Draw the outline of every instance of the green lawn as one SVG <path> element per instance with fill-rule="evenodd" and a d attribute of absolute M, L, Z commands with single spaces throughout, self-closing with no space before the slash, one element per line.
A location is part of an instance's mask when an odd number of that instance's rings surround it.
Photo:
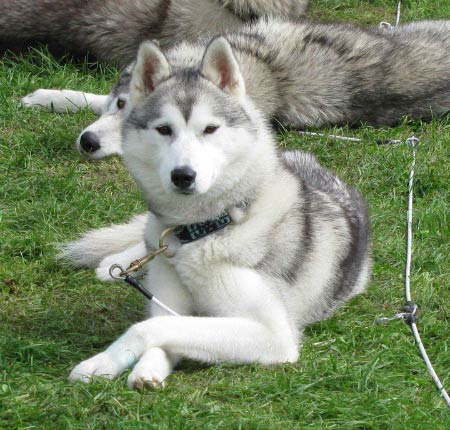
<path fill-rule="evenodd" d="M 116 381 L 97 380 L 90 385 L 68 383 L 67 376 L 73 365 L 101 350 L 134 322 L 144 318 L 143 302 L 136 292 L 120 284 L 108 284 L 97 281 L 92 270 L 73 270 L 55 259 L 57 243 L 75 238 L 88 229 L 126 220 L 130 216 L 146 209 L 129 175 L 118 158 L 89 163 L 74 150 L 74 141 L 80 130 L 95 118 L 88 111 L 60 115 L 19 108 L 18 98 L 40 87 L 69 88 L 106 93 L 118 74 L 114 69 L 68 61 L 59 64 L 42 50 L 19 57 L 8 55 L 0 62 L 0 193 L 1 199 L 0 254 L 0 429 L 281 429 L 406 429 L 411 430 L 450 429 L 450 414 L 422 363 L 407 325 L 398 320 L 382 326 L 373 323 L 380 316 L 390 316 L 399 311 L 404 301 L 405 229 L 408 175 L 412 152 L 404 145 L 379 146 L 376 142 L 389 137 L 403 139 L 415 134 L 421 138 L 416 173 L 412 293 L 421 310 L 419 325 L 427 350 L 445 385 L 450 389 L 449 312 L 450 246 L 449 192 L 450 176 L 450 123 L 448 118 L 427 123 L 406 123 L 394 129 L 332 129 L 324 132 L 351 134 L 364 139 L 363 144 L 302 137 L 293 132 L 280 135 L 280 144 L 314 151 L 320 160 L 362 191 L 371 206 L 374 241 L 374 276 L 368 292 L 341 309 L 333 318 L 309 327 L 299 363 L 272 367 L 227 365 L 205 366 L 187 362 L 169 378 L 166 390 L 138 393 L 126 388 L 126 374 Z M 395 1 L 315 1 L 310 13 L 313 18 L 326 20 L 343 19 L 368 24 L 395 20 Z M 403 16 L 404 20 L 450 17 L 450 1 L 404 1 Z"/>

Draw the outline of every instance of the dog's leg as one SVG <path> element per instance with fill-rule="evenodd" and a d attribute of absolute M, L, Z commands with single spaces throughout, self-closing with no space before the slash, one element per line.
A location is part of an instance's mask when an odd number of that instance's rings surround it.
<path fill-rule="evenodd" d="M 149 269 L 146 286 L 154 295 L 182 315 L 189 315 L 193 313 L 193 308 L 192 297 L 180 283 L 178 278 L 166 261 L 160 259 L 154 261 Z M 166 351 L 160 348 L 149 348 L 142 356 L 131 372 L 128 377 L 128 386 L 139 390 L 144 387 L 164 388 L 165 380 L 182 358 L 179 354 L 170 354 Z M 167 311 L 156 305 L 152 301 L 149 304 L 149 314 L 153 317 L 163 316 L 168 315 Z"/>
<path fill-rule="evenodd" d="M 144 353 L 156 347 L 173 354 L 204 362 L 226 361 L 243 363 L 256 362 L 267 364 L 286 362 L 296 362 L 298 355 L 298 350 L 291 336 L 257 321 L 248 318 L 232 317 L 225 318 L 203 317 L 156 317 L 134 325 L 120 338 L 103 352 L 79 364 L 71 371 L 70 379 L 88 382 L 92 376 L 102 376 L 110 379 L 114 379 L 144 357 L 143 364 L 136 367 L 136 373 L 144 371 L 154 372 L 152 365 L 145 362 L 150 358 Z M 152 381 L 153 377 L 149 378 L 145 377 L 139 378 L 134 375 L 134 371 L 130 374 L 129 383 L 132 387 L 138 384 L 138 379 Z M 157 375 L 163 378 L 167 375 Z"/>
<path fill-rule="evenodd" d="M 182 315 L 190 315 L 194 312 L 192 298 L 188 291 L 182 285 L 171 267 L 162 259 L 156 259 L 151 264 L 146 281 L 146 288 L 167 305 Z M 144 352 L 138 363 L 130 374 L 128 380 L 128 385 L 137 389 L 153 386 L 162 387 L 165 379 L 172 371 L 173 367 L 178 363 L 181 357 L 175 354 L 170 354 L 163 350 L 155 347 Z M 131 367 L 133 362 L 118 366 L 111 361 L 109 355 L 113 355 L 113 360 L 124 354 L 113 350 L 111 354 L 103 353 L 97 355 L 95 360 L 91 359 L 80 363 L 72 372 L 69 378 L 75 380 L 89 381 L 93 375 L 99 375 L 111 379 L 123 372 L 127 367 Z M 166 311 L 150 301 L 149 306 L 149 314 L 156 317 L 168 315 Z"/>
<path fill-rule="evenodd" d="M 222 267 L 222 273 L 215 274 L 215 284 L 211 289 L 202 285 L 198 302 L 205 306 L 207 312 L 224 315 L 219 317 L 184 317 L 162 316 L 153 318 L 134 325 L 121 337 L 103 352 L 81 363 L 70 374 L 70 379 L 88 381 L 93 374 L 113 378 L 135 364 L 149 349 L 158 347 L 170 354 L 174 354 L 205 362 L 227 361 L 238 362 L 259 362 L 265 364 L 285 362 L 294 362 L 298 356 L 298 343 L 296 330 L 292 327 L 284 307 L 272 290 L 257 273 L 250 269 L 240 268 L 228 269 L 225 273 Z"/>
<path fill-rule="evenodd" d="M 81 91 L 65 90 L 39 89 L 22 98 L 21 101 L 22 106 L 27 107 L 41 107 L 59 113 L 68 111 L 73 112 L 86 107 L 92 110 L 95 114 L 100 115 L 104 105 L 108 96 L 82 92 Z"/>

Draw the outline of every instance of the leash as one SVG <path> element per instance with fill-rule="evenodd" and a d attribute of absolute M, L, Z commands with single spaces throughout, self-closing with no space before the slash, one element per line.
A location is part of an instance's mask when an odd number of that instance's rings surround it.
<path fill-rule="evenodd" d="M 133 287 L 151 301 L 174 316 L 181 316 L 168 306 L 158 299 L 149 291 L 134 277 L 129 274 L 135 272 L 151 261 L 157 256 L 161 254 L 168 258 L 174 257 L 174 254 L 168 251 L 168 247 L 164 242 L 164 238 L 175 230 L 175 227 L 170 227 L 163 231 L 159 239 L 159 248 L 156 250 L 151 252 L 142 258 L 131 262 L 129 266 L 126 270 L 119 264 L 114 264 L 109 268 L 109 273 L 112 278 L 116 280 L 122 280 Z"/>
<path fill-rule="evenodd" d="M 417 324 L 418 312 L 418 306 L 412 301 L 410 283 L 411 266 L 412 256 L 412 226 L 413 204 L 413 189 L 416 160 L 416 147 L 419 142 L 418 138 L 414 136 L 406 139 L 406 143 L 412 148 L 412 160 L 409 177 L 408 188 L 407 235 L 407 245 L 405 275 L 405 294 L 406 302 L 401 312 L 397 313 L 391 317 L 381 317 L 376 320 L 377 323 L 384 323 L 400 319 L 406 322 L 410 327 L 423 360 L 426 365 L 427 369 L 448 407 L 450 408 L 450 397 L 445 389 L 436 372 L 429 358 L 420 336 Z M 298 133 L 309 136 L 324 137 L 346 141 L 362 142 L 362 139 L 351 137 L 299 131 Z M 395 28 L 399 25 L 400 21 L 402 0 L 398 0 L 396 13 Z M 397 144 L 403 141 L 394 139 L 387 139 L 376 143 L 380 145 L 389 144 Z M 380 22 L 378 27 L 390 30 L 395 27 L 387 22 Z"/>
<path fill-rule="evenodd" d="M 316 132 L 312 132 L 296 130 L 296 133 L 299 134 L 307 136 L 318 137 L 324 137 L 337 140 L 349 141 L 358 142 L 362 142 L 363 140 L 359 138 L 339 135 L 329 134 L 320 133 Z"/>
<path fill-rule="evenodd" d="M 417 316 L 418 306 L 412 301 L 411 294 L 410 281 L 412 254 L 412 236 L 413 198 L 413 189 L 416 160 L 416 147 L 420 141 L 417 137 L 413 136 L 405 140 L 412 149 L 412 160 L 409 177 L 408 186 L 408 200 L 407 223 L 407 241 L 405 275 L 405 294 L 406 302 L 403 308 L 403 312 L 398 313 L 389 318 L 383 317 L 378 319 L 377 322 L 387 322 L 398 319 L 402 319 L 410 326 L 418 348 L 426 365 L 428 371 L 449 408 L 450 408 L 450 398 L 434 369 L 421 339 L 417 324 Z M 398 0 L 396 14 L 395 28 L 399 25 L 400 21 L 402 0 Z M 392 25 L 386 22 L 381 22 L 378 26 L 391 29 Z M 400 143 L 396 139 L 385 143 Z"/>

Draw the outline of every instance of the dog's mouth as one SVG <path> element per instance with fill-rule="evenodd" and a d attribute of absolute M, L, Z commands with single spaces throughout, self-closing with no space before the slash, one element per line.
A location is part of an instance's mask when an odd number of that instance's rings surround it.
<path fill-rule="evenodd" d="M 196 190 L 194 189 L 190 190 L 186 190 L 174 189 L 174 192 L 179 195 L 191 195 L 196 194 Z"/>

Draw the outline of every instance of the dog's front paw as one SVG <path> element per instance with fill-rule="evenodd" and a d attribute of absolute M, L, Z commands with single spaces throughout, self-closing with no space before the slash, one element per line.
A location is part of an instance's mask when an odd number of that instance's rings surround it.
<path fill-rule="evenodd" d="M 113 358 L 106 352 L 102 352 L 78 364 L 72 371 L 69 376 L 69 379 L 73 381 L 81 381 L 87 383 L 91 381 L 93 376 L 100 376 L 109 379 L 113 379 L 120 375 L 123 370 Z"/>
<path fill-rule="evenodd" d="M 170 374 L 173 368 L 173 364 L 165 351 L 159 348 L 152 348 L 145 353 L 137 363 L 128 378 L 128 387 L 138 390 L 141 390 L 145 388 L 153 388 L 162 389 L 165 385 L 165 380 Z"/>
<path fill-rule="evenodd" d="M 129 374 L 127 382 L 128 386 L 133 389 L 140 391 L 144 389 L 150 389 L 154 388 L 157 389 L 161 389 L 165 387 L 164 378 L 160 375 L 150 369 L 139 367 L 141 368 L 136 368 Z"/>
<path fill-rule="evenodd" d="M 21 105 L 24 107 L 39 107 L 49 109 L 51 109 L 51 107 L 56 90 L 39 89 L 21 99 Z"/>
<path fill-rule="evenodd" d="M 39 89 L 21 99 L 21 105 L 24 107 L 40 107 L 57 113 L 74 112 L 87 105 L 86 99 L 81 92 L 66 90 L 43 89 Z"/>

